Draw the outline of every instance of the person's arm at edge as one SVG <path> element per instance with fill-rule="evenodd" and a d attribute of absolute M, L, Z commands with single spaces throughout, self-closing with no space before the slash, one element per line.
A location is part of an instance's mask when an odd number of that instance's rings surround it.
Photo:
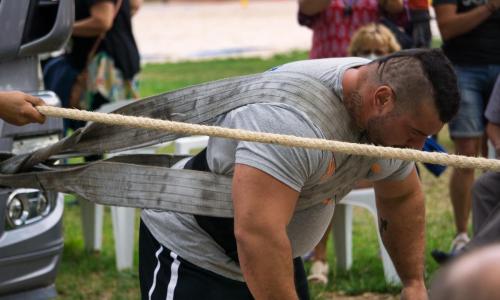
<path fill-rule="evenodd" d="M 292 258 L 292 251 L 286 228 L 293 214 L 299 193 L 268 174 L 255 168 L 242 164 L 236 164 L 233 178 L 232 191 L 234 207 L 234 214 L 235 234 L 240 264 L 244 277 L 253 296 L 257 299 L 297 299 L 297 295 L 294 282 L 294 272 Z"/>
<path fill-rule="evenodd" d="M 303 14 L 308 16 L 312 16 L 322 12 L 327 9 L 331 2 L 331 0 L 299 0 L 299 11 Z"/>
<path fill-rule="evenodd" d="M 143 1 L 144 0 L 130 0 L 130 11 L 132 18 L 137 13 L 142 5 Z"/>
<path fill-rule="evenodd" d="M 379 230 L 385 246 L 401 279 L 403 286 L 402 299 L 427 299 L 424 278 L 425 219 L 425 206 L 424 197 L 415 168 L 405 179 L 398 181 L 382 180 L 374 183 L 379 221 Z"/>
<path fill-rule="evenodd" d="M 492 143 L 495 150 L 497 159 L 500 159 L 500 124 L 489 122 L 486 129 L 487 134 L 488 138 L 491 142 Z"/>
<path fill-rule="evenodd" d="M 443 4 L 435 5 L 436 20 L 437 20 L 440 32 L 444 41 L 464 34 L 472 30 L 478 26 L 491 16 L 492 12 L 500 7 L 499 1 L 494 2 L 490 2 L 484 5 L 479 6 L 469 11 L 462 13 L 457 13 L 457 4 Z"/>
<path fill-rule="evenodd" d="M 401 0 L 379 0 L 379 4 L 390 14 L 397 14 L 402 12 L 404 8 L 403 1 Z"/>
<path fill-rule="evenodd" d="M 42 123 L 45 121 L 45 116 L 39 113 L 34 106 L 46 104 L 41 99 L 28 94 L 17 91 L 11 91 L 9 92 L 0 92 L 0 118 L 11 124 L 20 126 L 35 122 Z"/>
<path fill-rule="evenodd" d="M 99 2 L 91 6 L 90 11 L 90 17 L 74 22 L 72 35 L 78 37 L 96 37 L 106 32 L 112 28 L 114 19 L 115 4 L 110 1 L 106 1 L 102 2 Z"/>

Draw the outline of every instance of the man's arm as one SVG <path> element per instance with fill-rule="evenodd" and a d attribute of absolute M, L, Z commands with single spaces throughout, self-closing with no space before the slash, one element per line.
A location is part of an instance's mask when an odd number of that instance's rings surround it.
<path fill-rule="evenodd" d="M 469 32 L 475 28 L 491 16 L 492 13 L 500 7 L 500 1 L 496 0 L 493 0 L 484 5 L 479 6 L 469 11 L 462 13 L 457 13 L 457 5 L 453 4 L 440 4 L 435 6 L 436 17 L 443 40 L 447 40 Z"/>
<path fill-rule="evenodd" d="M 316 15 L 316 14 L 320 13 L 326 9 L 327 9 L 331 2 L 331 0 L 299 0 L 299 10 L 302 14 L 310 16 Z"/>
<path fill-rule="evenodd" d="M 130 0 L 130 8 L 131 16 L 135 16 L 136 14 L 139 10 L 142 5 L 143 1 L 144 0 Z"/>
<path fill-rule="evenodd" d="M 90 17 L 74 22 L 73 29 L 72 35 L 79 37 L 96 37 L 106 32 L 111 29 L 113 25 L 114 19 L 115 4 L 111 1 L 104 2 L 99 2 L 91 6 L 90 11 Z"/>
<path fill-rule="evenodd" d="M 45 122 L 45 117 L 41 114 L 38 111 L 34 106 L 46 104 L 41 99 L 28 94 L 16 91 L 9 92 L 0 92 L 0 118 L 9 123 L 19 126 L 34 122 L 41 123 Z"/>
<path fill-rule="evenodd" d="M 255 168 L 241 164 L 236 164 L 233 179 L 232 189 L 234 206 L 235 235 L 237 243 L 239 260 L 244 277 L 253 296 L 257 299 L 298 299 L 294 283 L 294 275 L 291 246 L 286 231 L 286 227 L 292 217 L 299 193 L 271 176 Z"/>
<path fill-rule="evenodd" d="M 379 228 L 384 244 L 390 255 L 403 284 L 402 299 L 427 299 L 427 296 L 423 277 L 424 271 L 425 224 L 425 207 L 424 198 L 415 169 L 406 179 L 399 181 L 379 181 L 374 183 L 379 221 Z"/>
<path fill-rule="evenodd" d="M 379 3 L 382 8 L 390 14 L 397 14 L 403 11 L 404 7 L 403 2 L 402 0 L 379 0 Z"/>

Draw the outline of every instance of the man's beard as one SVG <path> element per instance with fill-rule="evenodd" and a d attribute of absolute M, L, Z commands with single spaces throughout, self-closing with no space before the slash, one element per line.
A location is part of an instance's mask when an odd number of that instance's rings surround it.
<path fill-rule="evenodd" d="M 384 142 L 383 143 L 384 138 L 383 137 L 384 131 L 383 129 L 385 122 L 386 124 L 385 117 L 381 116 L 377 116 L 369 119 L 367 123 L 366 134 L 367 132 L 367 137 L 370 142 L 375 145 L 379 145 L 386 146 Z"/>
<path fill-rule="evenodd" d="M 367 126 L 366 131 L 369 142 L 375 145 L 386 146 L 398 148 L 407 148 L 402 145 L 391 145 L 386 142 L 386 136 L 390 134 L 390 129 L 392 121 L 395 117 L 399 115 L 397 111 L 392 111 L 386 115 L 382 116 L 377 116 L 370 118 L 367 122 Z"/>
<path fill-rule="evenodd" d="M 355 126 L 359 128 L 362 128 L 360 121 L 363 107 L 362 98 L 360 94 L 356 91 L 353 91 L 353 92 L 346 96 L 345 106 L 351 116 L 353 122 L 353 126 Z"/>

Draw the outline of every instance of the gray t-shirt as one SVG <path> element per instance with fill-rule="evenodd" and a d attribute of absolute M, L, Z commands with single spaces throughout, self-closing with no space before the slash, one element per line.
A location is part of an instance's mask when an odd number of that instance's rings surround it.
<path fill-rule="evenodd" d="M 261 170 L 299 192 L 303 189 L 318 184 L 323 176 L 328 173 L 333 157 L 332 152 L 299 148 L 295 148 L 210 137 L 207 150 L 207 162 L 211 171 L 219 174 L 232 175 L 235 163 L 244 164 Z M 243 277 L 239 266 L 226 255 L 223 250 L 197 223 L 193 215 L 153 210 L 143 210 L 142 219 L 155 238 L 162 244 L 186 260 L 201 267 L 232 279 L 243 281 Z M 326 138 L 319 127 L 315 125 L 305 113 L 289 105 L 274 103 L 261 103 L 243 106 L 219 117 L 215 125 L 219 126 L 316 138 Z M 295 213 L 286 229 L 292 246 L 293 256 L 298 257 L 308 252 L 319 242 L 333 215 L 334 205 L 328 202 Z M 338 97 L 342 98 L 342 77 L 346 69 L 366 64 L 368 60 L 356 58 L 328 59 L 302 61 L 284 65 L 274 70 L 279 72 L 281 70 L 303 72 L 324 82 Z M 371 180 L 390 179 L 396 180 L 405 178 L 413 168 L 413 164 L 395 160 L 379 160 L 376 172 L 369 171 L 364 178 Z"/>

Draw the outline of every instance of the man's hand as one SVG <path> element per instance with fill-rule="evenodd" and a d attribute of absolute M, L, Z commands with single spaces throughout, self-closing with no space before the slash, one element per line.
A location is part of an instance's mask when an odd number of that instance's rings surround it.
<path fill-rule="evenodd" d="M 41 123 L 45 122 L 45 116 L 39 113 L 35 106 L 46 104 L 41 99 L 28 94 L 16 91 L 10 92 L 0 92 L 0 118 L 9 123 L 19 126 L 34 122 Z"/>
<path fill-rule="evenodd" d="M 410 285 L 405 286 L 402 291 L 401 295 L 401 299 L 404 300 L 427 300 L 428 296 L 427 291 L 423 282 L 417 282 L 417 283 Z"/>

